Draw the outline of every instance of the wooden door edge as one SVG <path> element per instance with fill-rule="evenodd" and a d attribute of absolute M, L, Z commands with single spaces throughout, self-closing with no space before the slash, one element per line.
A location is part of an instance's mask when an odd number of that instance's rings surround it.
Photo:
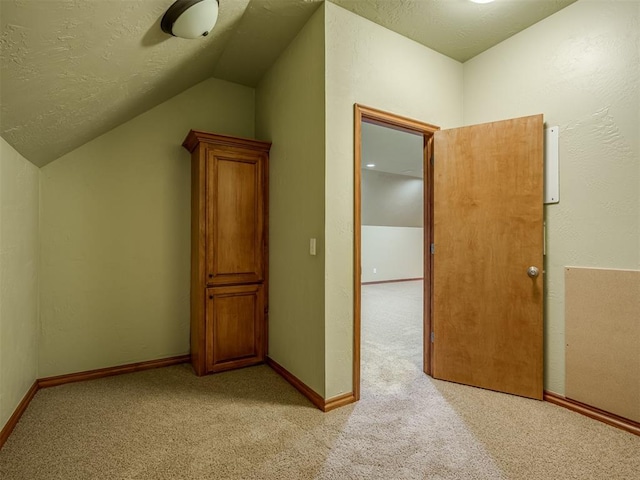
<path fill-rule="evenodd" d="M 424 134 L 424 172 L 428 172 L 428 182 L 423 190 L 425 201 L 423 208 L 425 229 L 424 234 L 424 265 L 423 278 L 428 279 L 429 285 L 428 293 L 423 293 L 423 342 L 424 346 L 423 351 L 423 370 L 426 375 L 433 376 L 433 356 L 432 339 L 433 325 L 432 321 L 433 301 L 433 258 L 431 248 L 434 242 L 433 216 L 434 206 L 434 167 L 433 158 L 434 132 L 428 136 Z"/>

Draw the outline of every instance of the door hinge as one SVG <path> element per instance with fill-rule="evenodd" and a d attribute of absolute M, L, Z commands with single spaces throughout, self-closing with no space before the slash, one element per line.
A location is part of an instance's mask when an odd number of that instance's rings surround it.
<path fill-rule="evenodd" d="M 269 312 L 268 306 L 264 308 L 264 313 L 266 316 Z"/>
<path fill-rule="evenodd" d="M 432 330 L 430 337 L 431 344 L 432 343 L 434 343 L 434 333 Z"/>
<path fill-rule="evenodd" d="M 431 243 L 430 247 L 430 251 L 432 255 L 435 254 L 435 247 L 434 243 Z"/>
<path fill-rule="evenodd" d="M 434 164 L 434 156 L 432 153 L 430 160 L 431 165 L 433 166 Z"/>

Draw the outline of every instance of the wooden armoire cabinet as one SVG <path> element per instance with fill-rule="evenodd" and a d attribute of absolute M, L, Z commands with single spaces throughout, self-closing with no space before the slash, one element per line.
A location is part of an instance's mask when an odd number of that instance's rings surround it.
<path fill-rule="evenodd" d="M 266 353 L 268 265 L 267 259 L 268 221 L 268 155 L 271 143 L 245 139 L 191 130 L 182 145 L 191 153 L 191 356 L 196 374 L 201 375 L 262 363 Z"/>

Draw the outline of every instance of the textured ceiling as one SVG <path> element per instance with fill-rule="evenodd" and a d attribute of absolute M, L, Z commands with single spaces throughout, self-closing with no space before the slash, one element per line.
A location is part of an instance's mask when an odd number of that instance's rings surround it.
<path fill-rule="evenodd" d="M 264 73 L 319 6 L 322 0 L 220 0 L 219 22 L 208 37 L 195 40 L 174 39 L 160 31 L 160 19 L 173 0 L 0 0 L 0 135 L 26 158 L 40 167 L 211 76 L 255 87 Z M 477 5 L 465 0 L 331 0 L 339 5 L 458 60 L 465 60 L 571 3 L 574 0 L 497 0 L 494 4 Z"/>
<path fill-rule="evenodd" d="M 342 7 L 456 60 L 462 63 L 567 6 L 577 0 L 497 0 L 493 3 L 483 4 L 472 3 L 468 0 L 330 0 L 334 3 Z"/>
<path fill-rule="evenodd" d="M 0 21 L 2 34 L 0 38 L 0 135 L 27 159 L 40 167 L 211 76 L 253 85 L 301 28 L 319 5 L 321 0 L 253 0 L 254 5 L 247 9 L 250 0 L 221 0 L 218 23 L 208 37 L 195 40 L 173 38 L 162 32 L 159 25 L 162 16 L 174 0 L 0 0 Z"/>

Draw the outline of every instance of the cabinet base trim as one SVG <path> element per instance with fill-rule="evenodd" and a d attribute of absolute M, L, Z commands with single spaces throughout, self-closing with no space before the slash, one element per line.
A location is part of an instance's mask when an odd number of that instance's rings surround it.
<path fill-rule="evenodd" d="M 275 361 L 269 357 L 266 357 L 265 363 L 280 375 L 310 401 L 315 406 L 319 409 L 325 412 L 338 408 L 356 401 L 353 393 L 351 392 L 330 398 L 326 400 L 291 373 Z"/>
<path fill-rule="evenodd" d="M 636 435 L 640 436 L 640 423 L 634 421 L 597 408 L 565 397 L 552 392 L 545 391 L 543 399 L 548 402 L 568 409 L 586 416 Z"/>
<path fill-rule="evenodd" d="M 236 369 L 248 367 L 264 363 L 264 360 L 262 358 L 251 356 L 252 357 L 236 360 L 227 361 L 216 364 L 212 367 L 205 371 L 205 374 L 213 374 Z"/>

